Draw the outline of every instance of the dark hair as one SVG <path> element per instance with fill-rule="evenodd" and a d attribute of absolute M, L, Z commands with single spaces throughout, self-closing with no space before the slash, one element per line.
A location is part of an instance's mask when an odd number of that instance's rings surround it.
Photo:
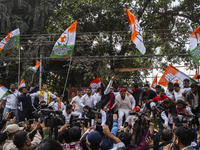
<path fill-rule="evenodd" d="M 97 89 L 97 91 L 98 93 L 101 89 L 99 86 Z"/>
<path fill-rule="evenodd" d="M 53 140 L 48 140 L 44 142 L 39 145 L 36 150 L 56 150 L 54 149 L 59 150 L 63 150 L 63 148 L 57 141 Z"/>
<path fill-rule="evenodd" d="M 78 88 L 77 91 L 82 91 L 82 89 Z"/>
<path fill-rule="evenodd" d="M 161 87 L 160 92 L 165 92 L 164 88 L 162 88 Z"/>
<path fill-rule="evenodd" d="M 172 138 L 172 131 L 168 129 L 164 129 L 161 134 L 163 142 L 164 141 L 170 141 Z"/>
<path fill-rule="evenodd" d="M 185 126 L 182 126 L 176 129 L 175 137 L 178 138 L 183 145 L 186 146 L 190 145 L 193 140 L 192 138 L 194 137 L 193 134 L 193 133 L 189 127 Z"/>
<path fill-rule="evenodd" d="M 138 88 L 138 83 L 135 83 L 133 84 L 134 88 Z"/>
<path fill-rule="evenodd" d="M 148 87 L 149 88 L 150 87 L 149 84 L 144 84 L 144 87 Z"/>
<path fill-rule="evenodd" d="M 81 145 L 83 149 L 84 150 L 88 150 L 88 147 L 86 145 L 86 138 L 89 133 L 87 133 L 82 137 L 81 141 Z"/>
<path fill-rule="evenodd" d="M 69 130 L 67 130 L 63 132 L 63 137 L 65 141 L 65 143 L 69 143 L 72 142 L 71 138 L 69 136 Z"/>
<path fill-rule="evenodd" d="M 64 134 L 62 131 L 58 138 L 59 143 L 63 143 L 63 139 L 65 143 Z"/>
<path fill-rule="evenodd" d="M 160 85 L 156 85 L 155 89 L 156 88 L 162 89 L 161 88 L 161 86 Z"/>
<path fill-rule="evenodd" d="M 190 87 L 192 88 L 196 87 L 197 89 L 198 87 L 196 83 L 192 83 Z"/>
<path fill-rule="evenodd" d="M 67 104 L 66 109 L 67 110 L 72 109 L 72 105 L 71 104 Z"/>
<path fill-rule="evenodd" d="M 44 84 L 45 86 L 46 84 L 46 83 L 42 83 L 41 86 L 42 88 Z"/>
<path fill-rule="evenodd" d="M 14 84 L 16 83 L 12 82 L 11 81 L 10 86 L 13 84 L 16 85 Z"/>
<path fill-rule="evenodd" d="M 174 83 L 170 82 L 166 85 L 171 86 L 173 86 L 173 84 Z"/>
<path fill-rule="evenodd" d="M 127 85 L 129 84 L 125 82 L 124 84 L 123 82 L 123 86 L 126 85 Z"/>
<path fill-rule="evenodd" d="M 79 141 L 81 137 L 81 129 L 78 127 L 76 126 L 69 129 L 69 137 L 71 138 L 72 142 Z"/>
<path fill-rule="evenodd" d="M 144 96 L 143 99 L 144 100 L 148 99 L 149 101 L 149 96 Z"/>
<path fill-rule="evenodd" d="M 187 82 L 189 83 L 189 78 L 188 80 L 187 78 L 182 81 Z"/>
<path fill-rule="evenodd" d="M 17 133 L 16 133 L 13 138 L 13 142 L 16 146 L 18 148 L 22 148 L 24 145 L 27 139 L 27 133 L 25 131 L 21 131 Z"/>
<path fill-rule="evenodd" d="M 130 144 L 131 139 L 132 141 L 132 137 L 130 133 L 126 132 L 121 132 L 118 136 L 119 139 L 123 142 L 125 146 L 129 146 Z"/>
<path fill-rule="evenodd" d="M 85 88 L 91 90 L 91 88 L 89 87 L 87 87 Z"/>
<path fill-rule="evenodd" d="M 174 87 L 179 87 L 179 84 L 178 83 L 174 83 L 173 86 Z"/>
<path fill-rule="evenodd" d="M 183 104 L 183 108 L 186 108 L 186 106 L 185 102 L 179 99 L 178 101 L 177 99 L 176 105 L 179 104 Z"/>

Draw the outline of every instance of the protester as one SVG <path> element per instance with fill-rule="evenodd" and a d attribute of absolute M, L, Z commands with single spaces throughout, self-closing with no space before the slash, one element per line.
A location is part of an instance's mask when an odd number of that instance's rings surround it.
<path fill-rule="evenodd" d="M 3 114 L 3 118 L 5 116 L 6 112 L 10 112 L 13 111 L 13 112 L 16 117 L 17 123 L 19 122 L 18 107 L 18 98 L 20 94 L 21 93 L 17 91 L 16 88 L 15 84 L 13 83 L 10 84 L 10 88 L 9 92 L 10 91 L 13 93 L 9 95 L 5 97 L 4 97 L 0 103 L 0 108 L 5 101 L 6 101 L 6 103 Z"/>
<path fill-rule="evenodd" d="M 160 91 L 162 87 L 160 85 L 156 85 L 155 89 L 156 87 L 156 95 L 159 96 L 160 95 Z"/>
<path fill-rule="evenodd" d="M 174 93 L 173 84 L 174 83 L 170 82 L 167 84 L 166 95 L 167 96 L 172 99 L 176 99 L 174 97 Z"/>
<path fill-rule="evenodd" d="M 133 96 L 136 102 L 136 106 L 138 106 L 138 104 L 141 108 L 141 103 L 138 102 L 142 102 L 142 97 L 143 89 L 140 87 L 139 86 L 137 82 L 136 81 L 133 85 L 132 89 L 133 93 L 132 91 L 132 96 Z"/>
<path fill-rule="evenodd" d="M 178 100 L 183 100 L 181 101 L 185 102 L 185 97 L 183 96 L 185 91 L 184 89 L 181 89 L 178 83 L 174 83 L 173 88 L 174 86 L 174 95 L 176 103 L 177 101 Z"/>
<path fill-rule="evenodd" d="M 150 98 L 148 99 L 152 99 L 157 96 L 155 91 L 151 90 L 149 84 L 145 84 L 144 86 L 144 90 L 142 94 L 142 99 L 144 96 L 148 96 Z M 139 103 L 141 103 L 140 101 Z"/>
<path fill-rule="evenodd" d="M 17 149 L 15 149 L 15 150 L 19 149 L 17 150 L 28 150 L 29 146 L 31 145 L 31 141 L 29 137 L 25 131 L 21 131 L 17 133 L 16 133 L 13 138 L 13 143 L 16 145 Z"/>

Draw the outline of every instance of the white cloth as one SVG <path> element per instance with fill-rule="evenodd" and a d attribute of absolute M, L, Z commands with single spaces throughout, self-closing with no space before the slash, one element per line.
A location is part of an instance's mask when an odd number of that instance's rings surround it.
<path fill-rule="evenodd" d="M 196 109 L 199 105 L 199 96 L 197 91 L 196 95 L 194 94 L 193 93 L 194 99 L 194 101 L 192 101 L 192 107 L 193 105 L 192 109 Z"/>
<path fill-rule="evenodd" d="M 39 97 L 40 96 L 40 92 L 42 91 L 38 91 L 35 93 L 30 94 L 31 97 Z M 47 104 L 47 93 L 48 92 L 44 91 L 44 100 Z M 49 90 L 48 93 L 49 91 L 49 97 L 52 98 L 56 98 L 56 95 L 52 94 Z"/>
<path fill-rule="evenodd" d="M 20 95 L 20 91 L 19 93 L 16 89 L 13 93 L 14 94 L 11 94 L 7 96 L 4 98 L 2 99 L 6 100 L 6 106 L 4 107 L 8 108 L 13 109 L 18 109 L 18 98 L 16 98 Z M 12 92 L 11 89 L 10 91 Z"/>
<path fill-rule="evenodd" d="M 119 142 L 121 143 L 114 144 L 113 148 L 110 150 L 117 150 L 119 148 L 125 147 L 124 143 L 123 142 Z"/>
<path fill-rule="evenodd" d="M 77 96 L 75 96 L 72 100 L 70 104 L 73 104 L 71 103 L 75 104 L 75 110 L 73 111 L 81 113 L 83 110 L 83 105 L 81 103 L 81 96 L 80 98 L 77 94 Z"/>
<path fill-rule="evenodd" d="M 70 113 L 72 114 L 67 114 L 65 109 L 64 111 L 63 109 L 62 113 L 65 118 L 65 124 L 69 124 L 70 122 L 71 115 L 72 116 L 76 116 L 76 113 L 72 112 Z"/>
<path fill-rule="evenodd" d="M 181 100 L 185 102 L 185 97 L 181 94 L 185 92 L 185 90 L 184 89 L 180 89 L 179 92 L 174 91 L 174 96 L 177 103 L 177 100 Z"/>
<path fill-rule="evenodd" d="M 161 114 L 161 118 L 164 120 L 164 123 L 167 127 L 167 129 L 171 129 L 170 125 L 168 124 L 173 124 L 173 116 L 169 113 L 168 112 L 168 116 L 167 118 L 166 114 L 164 110 Z"/>
<path fill-rule="evenodd" d="M 94 95 L 96 99 L 94 106 L 95 104 L 96 106 L 96 102 L 97 104 L 101 99 L 102 95 L 98 94 L 100 93 L 95 93 Z"/>
<path fill-rule="evenodd" d="M 190 147 L 192 148 L 190 149 L 193 149 L 190 144 L 189 146 L 185 147 L 182 149 L 180 150 L 185 150 Z"/>
<path fill-rule="evenodd" d="M 122 125 L 123 119 L 124 114 L 125 115 L 125 119 L 127 119 L 129 115 L 129 109 L 118 109 L 118 128 L 119 130 Z"/>
<path fill-rule="evenodd" d="M 184 89 L 184 93 L 186 93 L 192 89 L 189 87 L 187 88 L 182 88 Z"/>
<path fill-rule="evenodd" d="M 175 91 L 170 92 L 167 88 L 166 92 L 166 96 L 167 96 L 172 99 L 175 99 L 174 95 L 171 93 Z"/>
<path fill-rule="evenodd" d="M 59 103 L 54 101 L 50 103 L 49 106 L 50 106 L 54 109 L 52 110 L 60 110 L 57 108 L 59 107 Z M 65 106 L 63 102 L 61 102 L 61 109 L 60 109 L 62 112 L 65 108 Z"/>
<path fill-rule="evenodd" d="M 95 106 L 96 102 L 96 97 L 94 95 L 90 95 L 90 98 L 86 93 L 85 95 L 81 97 L 81 103 L 79 103 L 83 106 L 81 107 L 88 106 L 91 108 L 93 108 Z"/>

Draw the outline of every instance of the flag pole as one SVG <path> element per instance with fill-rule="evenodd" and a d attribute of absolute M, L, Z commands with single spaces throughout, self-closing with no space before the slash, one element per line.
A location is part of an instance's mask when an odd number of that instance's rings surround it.
<path fill-rule="evenodd" d="M 72 56 L 70 59 L 70 62 L 67 75 L 65 85 L 63 91 L 63 95 L 64 95 L 66 88 L 69 75 L 70 68 L 72 59 Z"/>
<path fill-rule="evenodd" d="M 40 54 L 40 68 L 39 81 L 39 90 L 41 90 L 42 80 L 42 54 Z M 32 78 L 33 78 L 33 77 L 32 76 Z"/>
<path fill-rule="evenodd" d="M 18 71 L 18 87 L 20 84 L 20 47 L 18 49 L 19 55 L 18 59 L 19 58 Z"/>

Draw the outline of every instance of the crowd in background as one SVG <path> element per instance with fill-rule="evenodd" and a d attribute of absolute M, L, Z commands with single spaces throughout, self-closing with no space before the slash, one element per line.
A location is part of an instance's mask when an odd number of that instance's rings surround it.
<path fill-rule="evenodd" d="M 200 119 L 200 85 L 197 83 L 190 84 L 189 79 L 184 79 L 182 88 L 178 83 L 174 83 L 169 82 L 166 90 L 159 85 L 154 89 L 150 88 L 149 84 L 145 84 L 141 87 L 136 82 L 131 85 L 124 83 L 115 90 L 113 84 L 115 77 L 114 75 L 106 87 L 103 83 L 103 79 L 100 77 L 101 84 L 96 93 L 92 93 L 92 89 L 88 87 L 83 91 L 78 88 L 72 99 L 65 101 L 63 99 L 64 95 L 54 94 L 47 90 L 47 85 L 43 83 L 41 91 L 37 86 L 32 87 L 31 84 L 27 87 L 21 87 L 17 90 L 14 83 L 10 83 L 10 90 L 12 93 L 1 100 L 0 105 L 2 111 L 2 120 L 0 123 L 0 141 L 3 150 L 25 149 L 50 150 L 70 150 L 96 150 L 100 149 L 103 150 L 114 149 L 127 150 L 131 149 L 138 150 L 164 150 L 181 149 L 186 150 L 199 149 L 200 141 L 199 127 Z"/>

